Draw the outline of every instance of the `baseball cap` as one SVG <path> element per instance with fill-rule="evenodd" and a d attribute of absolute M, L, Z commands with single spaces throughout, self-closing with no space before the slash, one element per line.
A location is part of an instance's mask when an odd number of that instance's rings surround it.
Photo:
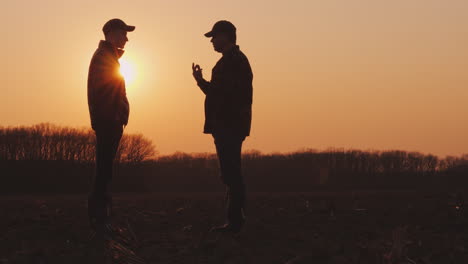
<path fill-rule="evenodd" d="M 224 20 L 222 20 L 215 23 L 211 31 L 204 34 L 207 37 L 212 37 L 217 34 L 220 33 L 234 33 L 236 32 L 236 28 L 231 22 Z"/>
<path fill-rule="evenodd" d="M 104 33 L 105 34 L 106 34 L 112 30 L 119 29 L 129 32 L 131 32 L 135 30 L 135 26 L 131 26 L 126 24 L 125 22 L 120 19 L 112 19 L 105 23 L 105 24 L 102 29 Z"/>

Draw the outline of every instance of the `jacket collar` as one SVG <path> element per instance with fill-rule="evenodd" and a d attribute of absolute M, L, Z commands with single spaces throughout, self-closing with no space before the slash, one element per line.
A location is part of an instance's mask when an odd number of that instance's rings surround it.
<path fill-rule="evenodd" d="M 116 48 L 109 42 L 104 40 L 101 40 L 99 44 L 99 48 L 107 50 L 114 54 L 115 54 L 116 58 L 118 59 L 123 55 L 124 51 L 124 50 Z"/>
<path fill-rule="evenodd" d="M 233 46 L 228 50 L 223 52 L 223 56 L 225 56 L 233 53 L 240 50 L 240 49 L 239 45 L 235 45 Z"/>

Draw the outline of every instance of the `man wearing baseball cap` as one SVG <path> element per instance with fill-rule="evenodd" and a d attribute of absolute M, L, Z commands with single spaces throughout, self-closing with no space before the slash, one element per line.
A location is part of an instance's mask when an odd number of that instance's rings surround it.
<path fill-rule="evenodd" d="M 222 180 L 227 189 L 226 198 L 226 224 L 212 229 L 214 231 L 238 233 L 245 223 L 244 210 L 246 192 L 241 170 L 241 155 L 242 143 L 250 133 L 252 109 L 252 95 L 253 89 L 252 85 L 253 75 L 248 59 L 236 44 L 236 28 L 231 22 L 223 20 L 216 22 L 211 31 L 204 35 L 210 38 L 215 51 L 223 54 L 213 69 L 210 82 L 204 79 L 199 65 L 192 64 L 193 75 L 199 87 L 206 96 L 205 101 L 205 118 L 204 133 L 213 135 L 219 162 Z"/>
<path fill-rule="evenodd" d="M 127 32 L 132 32 L 136 27 L 128 25 L 120 19 L 110 19 L 102 28 L 106 40 L 100 40 L 99 45 L 92 58 L 89 68 L 87 93 L 88 97 L 88 103 L 92 128 L 95 132 L 96 136 L 96 173 L 93 185 L 88 201 L 88 212 L 92 228 L 97 232 L 103 232 L 105 227 L 108 223 L 111 211 L 111 205 L 112 203 L 108 188 L 113 174 L 112 169 L 114 160 L 124 128 L 127 125 L 129 116 L 129 104 L 126 96 L 125 81 L 123 77 L 119 72 L 120 65 L 118 60 L 124 52 L 123 49 L 128 40 L 127 36 Z"/>

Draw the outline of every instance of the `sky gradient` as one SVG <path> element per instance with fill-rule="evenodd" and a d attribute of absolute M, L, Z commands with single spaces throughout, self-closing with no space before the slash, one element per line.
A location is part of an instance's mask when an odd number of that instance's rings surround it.
<path fill-rule="evenodd" d="M 325 149 L 329 147 L 381 150 L 398 149 L 431 153 L 442 156 L 468 153 L 468 24 L 468 0 L 398 0 L 256 1 L 112 1 L 16 0 L 3 3 L 0 32 L 2 36 L 1 48 L 0 77 L 3 85 L 0 109 L 0 126 L 29 125 L 44 122 L 77 127 L 90 127 L 86 93 L 87 71 L 91 57 L 102 37 L 101 26 L 109 19 L 118 17 L 137 28 L 130 34 L 124 58 L 133 65 L 136 76 L 127 88 L 130 105 L 130 120 L 126 132 L 143 134 L 153 140 L 160 154 L 168 154 L 176 151 L 193 152 L 214 152 L 212 137 L 203 134 L 203 96 L 191 75 L 191 62 L 200 63 L 207 79 L 220 54 L 214 52 L 208 39 L 203 36 L 218 19 L 231 20 L 238 29 L 238 43 L 249 58 L 254 72 L 254 95 L 252 135 L 245 141 L 244 150 L 257 149 L 263 152 L 287 152 L 306 148 Z"/>

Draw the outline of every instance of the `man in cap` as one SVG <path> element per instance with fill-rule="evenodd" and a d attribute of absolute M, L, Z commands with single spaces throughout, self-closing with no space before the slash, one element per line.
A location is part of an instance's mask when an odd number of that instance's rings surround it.
<path fill-rule="evenodd" d="M 230 232 L 236 233 L 240 231 L 245 222 L 244 209 L 246 192 L 241 169 L 241 152 L 243 140 L 250 134 L 252 97 L 253 90 L 252 86 L 253 74 L 248 59 L 236 44 L 236 28 L 230 21 L 222 21 L 216 22 L 211 31 L 204 35 L 210 38 L 215 51 L 223 54 L 213 69 L 210 82 L 204 79 L 199 65 L 192 64 L 193 75 L 202 92 L 206 95 L 205 102 L 205 118 L 204 133 L 211 134 L 214 138 L 221 174 L 221 178 L 227 189 L 226 198 L 226 208 L 227 220 L 225 225 L 213 228 L 213 231 Z"/>
<path fill-rule="evenodd" d="M 93 56 L 89 67 L 88 84 L 87 90 L 89 111 L 91 119 L 91 125 L 96 135 L 96 173 L 93 185 L 88 201 L 88 213 L 92 227 L 97 231 L 103 231 L 105 226 L 108 222 L 111 211 L 111 197 L 108 189 L 113 173 L 112 169 L 114 160 L 124 128 L 127 125 L 129 116 L 129 104 L 126 96 L 125 81 L 123 77 L 119 72 L 120 65 L 118 60 L 124 52 L 123 48 L 128 40 L 127 36 L 127 32 L 132 32 L 136 27 L 128 25 L 120 19 L 113 19 L 106 22 L 102 29 L 106 40 L 101 40 L 98 47 Z"/>

